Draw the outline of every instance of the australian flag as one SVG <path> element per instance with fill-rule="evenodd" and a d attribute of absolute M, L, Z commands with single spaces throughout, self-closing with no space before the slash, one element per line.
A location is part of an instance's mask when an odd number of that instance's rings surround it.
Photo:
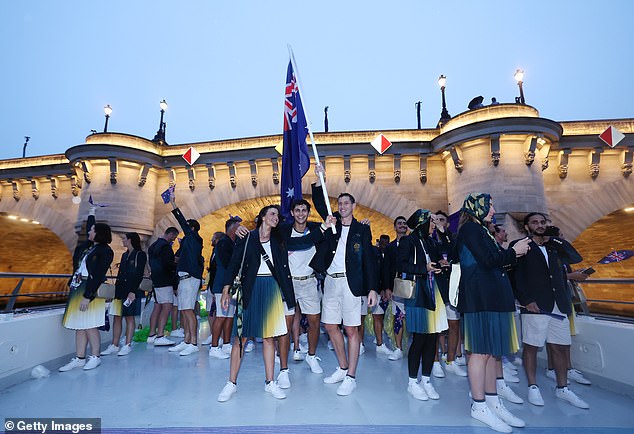
<path fill-rule="evenodd" d="M 619 262 L 627 259 L 634 256 L 634 250 L 617 250 L 610 253 L 602 259 L 597 262 L 603 264 L 607 264 L 615 262 Z"/>
<path fill-rule="evenodd" d="M 283 218 L 290 219 L 290 208 L 293 200 L 302 198 L 302 178 L 309 168 L 310 164 L 310 158 L 306 144 L 307 128 L 307 123 L 298 88 L 295 75 L 293 71 L 292 62 L 289 61 L 286 78 L 284 112 L 283 142 L 281 188 L 281 209 Z"/>

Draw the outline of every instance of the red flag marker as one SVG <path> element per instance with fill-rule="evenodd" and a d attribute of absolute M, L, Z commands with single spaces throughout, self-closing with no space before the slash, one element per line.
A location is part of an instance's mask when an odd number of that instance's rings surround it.
<path fill-rule="evenodd" d="M 626 136 L 613 126 L 609 126 L 604 132 L 599 135 L 599 138 L 603 141 L 609 146 L 613 148 Z"/>
<path fill-rule="evenodd" d="M 200 154 L 192 147 L 190 147 L 185 153 L 182 157 L 189 165 L 193 165 L 197 160 L 200 156 Z"/>
<path fill-rule="evenodd" d="M 376 150 L 378 153 L 382 154 L 388 149 L 392 146 L 392 144 L 383 134 L 379 134 L 374 140 L 372 140 L 371 144 Z"/>

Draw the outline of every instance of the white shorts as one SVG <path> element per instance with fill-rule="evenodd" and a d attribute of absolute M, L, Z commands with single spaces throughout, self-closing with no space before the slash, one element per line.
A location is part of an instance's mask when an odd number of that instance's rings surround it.
<path fill-rule="evenodd" d="M 361 323 L 361 317 L 360 313 L 361 305 L 361 298 L 353 295 L 348 285 L 346 277 L 338 278 L 333 278 L 327 275 L 324 282 L 324 294 L 322 302 L 322 314 L 321 321 L 326 324 L 339 324 L 343 321 L 344 326 L 359 326 Z"/>
<path fill-rule="evenodd" d="M 173 304 L 175 297 L 174 295 L 173 286 L 169 286 L 159 287 L 154 288 L 156 299 L 157 304 Z"/>
<path fill-rule="evenodd" d="M 362 303 L 360 312 L 363 317 L 369 313 L 370 313 L 374 315 L 382 315 L 385 313 L 383 309 L 379 304 L 377 301 L 377 303 L 374 307 L 370 309 L 368 305 L 368 297 L 366 296 L 362 296 L 361 299 Z"/>
<path fill-rule="evenodd" d="M 222 294 L 212 294 L 215 298 L 216 304 L 216 318 L 233 318 L 235 314 L 236 308 L 236 301 L 232 296 L 230 299 L 229 305 L 227 310 L 223 310 L 221 302 Z"/>
<path fill-rule="evenodd" d="M 452 321 L 459 321 L 460 319 L 460 314 L 457 309 L 457 308 L 453 306 L 449 303 L 447 303 L 446 305 L 445 303 L 445 308 L 446 312 L 447 320 Z"/>
<path fill-rule="evenodd" d="M 178 307 L 179 311 L 186 310 L 193 310 L 198 296 L 198 291 L 200 287 L 201 280 L 193 277 L 189 277 L 179 281 L 178 290 Z M 179 276 L 187 274 L 183 272 L 178 272 Z"/>
<path fill-rule="evenodd" d="M 542 347 L 545 343 L 549 343 L 561 345 L 571 345 L 571 341 L 569 320 L 567 316 L 561 313 L 555 304 L 553 313 L 565 316 L 563 320 L 557 319 L 544 314 L 521 314 L 522 326 L 522 339 L 523 343 L 537 347 Z"/>
<path fill-rule="evenodd" d="M 296 300 L 303 314 L 315 315 L 321 313 L 321 294 L 318 288 L 316 278 L 314 277 L 304 280 L 300 280 L 292 279 Z"/>

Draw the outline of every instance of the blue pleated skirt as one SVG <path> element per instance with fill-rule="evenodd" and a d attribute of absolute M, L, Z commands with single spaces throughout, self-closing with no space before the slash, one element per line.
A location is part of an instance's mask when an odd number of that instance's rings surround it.
<path fill-rule="evenodd" d="M 255 282 L 248 308 L 243 310 L 243 337 L 267 338 L 280 336 L 287 333 L 282 296 L 280 288 L 275 279 L 271 276 L 258 276 Z M 234 320 L 233 334 L 237 336 L 237 321 Z"/>
<path fill-rule="evenodd" d="M 519 344 L 516 326 L 513 312 L 494 312 L 484 311 L 482 312 L 464 313 L 463 322 L 463 332 L 465 348 L 467 351 L 478 354 L 489 354 L 498 357 L 515 353 L 519 348 Z"/>
<path fill-rule="evenodd" d="M 434 284 L 436 307 L 434 311 L 421 307 L 413 306 L 409 304 L 405 306 L 405 316 L 408 332 L 413 333 L 428 334 L 439 333 L 448 329 L 448 325 L 445 305 L 442 301 L 441 295 L 437 285 Z M 424 284 L 424 281 L 418 284 Z"/>

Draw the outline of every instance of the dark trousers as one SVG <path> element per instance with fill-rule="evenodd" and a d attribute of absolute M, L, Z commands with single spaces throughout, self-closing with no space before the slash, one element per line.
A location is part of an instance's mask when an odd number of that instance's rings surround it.
<path fill-rule="evenodd" d="M 408 362 L 409 378 L 417 378 L 418 374 L 419 366 L 422 366 L 422 375 L 430 377 L 436 353 L 438 334 L 425 334 L 413 333 L 413 340 L 408 353 Z"/>

